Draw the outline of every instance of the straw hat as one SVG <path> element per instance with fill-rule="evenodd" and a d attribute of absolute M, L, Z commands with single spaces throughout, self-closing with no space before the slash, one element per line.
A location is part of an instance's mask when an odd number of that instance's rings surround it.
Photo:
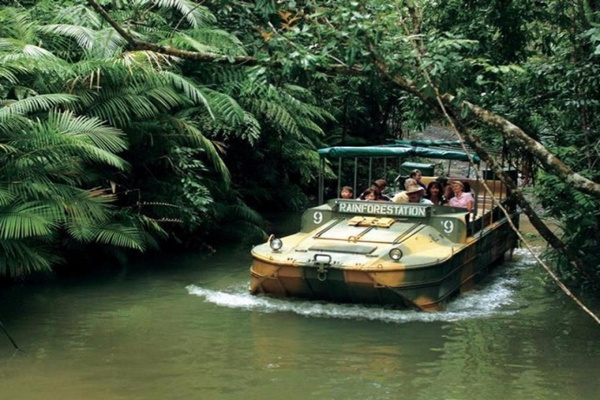
<path fill-rule="evenodd" d="M 421 186 L 415 183 L 416 184 L 409 184 L 406 188 L 406 193 L 408 194 L 420 191 L 424 191 L 425 189 Z"/>

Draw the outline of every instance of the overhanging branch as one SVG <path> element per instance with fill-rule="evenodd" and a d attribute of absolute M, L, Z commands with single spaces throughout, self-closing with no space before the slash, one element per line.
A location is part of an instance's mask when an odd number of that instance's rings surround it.
<path fill-rule="evenodd" d="M 184 50 L 137 39 L 112 18 L 95 0 L 87 0 L 88 4 L 105 19 L 110 26 L 127 42 L 130 49 L 151 51 L 162 54 L 189 60 L 210 63 L 245 66 L 265 65 L 274 68 L 280 68 L 283 63 L 276 61 L 266 62 L 251 56 L 232 56 L 208 52 L 201 52 Z M 364 73 L 360 67 L 350 67 L 344 64 L 330 64 L 324 67 L 317 67 L 316 69 L 321 72 L 328 72 L 347 75 L 360 75 Z"/>
<path fill-rule="evenodd" d="M 463 101 L 458 104 L 458 108 L 470 110 L 477 120 L 502 132 L 507 139 L 512 142 L 522 146 L 539 161 L 541 165 L 554 174 L 563 181 L 569 184 L 576 190 L 594 197 L 600 200 L 600 184 L 586 178 L 575 172 L 550 152 L 540 143 L 535 140 L 528 135 L 520 128 L 509 121 L 496 114 L 467 101 Z M 450 106 L 453 104 L 454 96 L 447 94 L 442 97 L 446 105 Z"/>
<path fill-rule="evenodd" d="M 471 134 L 465 127 L 465 121 L 460 116 L 460 110 L 451 101 L 455 99 L 449 95 L 440 96 L 438 102 L 423 95 L 411 82 L 400 76 L 393 74 L 385 62 L 375 57 L 375 63 L 382 74 L 400 89 L 416 96 L 435 111 L 447 118 L 461 139 L 465 141 L 494 172 L 512 193 L 521 208 L 536 229 L 552 247 L 562 254 L 580 271 L 585 275 L 588 274 L 578 257 L 569 250 L 565 245 L 546 225 L 537 214 L 516 184 L 497 162 L 485 149 L 481 144 L 479 138 Z M 548 160 L 564 169 L 569 168 L 553 156 L 538 143 L 508 121 L 492 113 L 477 107 L 470 103 L 462 102 L 463 107 L 470 106 L 469 110 L 482 122 L 490 124 L 493 119 L 498 125 L 501 121 L 514 127 L 510 132 L 516 132 L 513 139 L 516 140 L 523 136 L 536 143 L 528 145 L 532 146 L 536 144 L 544 150 L 539 149 L 535 156 L 540 158 L 540 154 L 544 154 Z M 475 109 L 479 113 L 474 113 Z M 500 125 L 495 127 L 499 129 Z"/>
<path fill-rule="evenodd" d="M 88 4 L 104 18 L 110 26 L 118 32 L 127 42 L 130 48 L 134 50 L 144 50 L 153 51 L 158 53 L 195 61 L 219 63 L 224 63 L 232 65 L 244 65 L 249 66 L 258 65 L 258 59 L 248 56 L 228 56 L 221 54 L 206 52 L 199 52 L 183 50 L 169 46 L 165 46 L 137 39 L 121 26 L 94 0 L 87 0 Z"/>

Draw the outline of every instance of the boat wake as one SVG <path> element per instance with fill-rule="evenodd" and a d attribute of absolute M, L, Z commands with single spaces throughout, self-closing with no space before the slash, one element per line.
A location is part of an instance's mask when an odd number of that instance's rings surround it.
<path fill-rule="evenodd" d="M 518 261 L 506 263 L 503 267 L 491 274 L 487 283 L 479 290 L 474 290 L 456 298 L 449 303 L 445 311 L 439 312 L 423 312 L 408 310 L 396 310 L 382 307 L 359 304 L 343 304 L 301 300 L 297 299 L 280 299 L 268 297 L 249 295 L 246 283 L 220 290 L 207 289 L 196 285 L 190 285 L 186 288 L 190 294 L 203 298 L 205 302 L 224 307 L 241 309 L 266 313 L 286 312 L 311 317 L 365 320 L 371 320 L 395 323 L 402 323 L 416 321 L 429 322 L 465 320 L 515 314 L 521 307 L 517 294 L 520 286 L 520 276 L 523 270 L 534 267 L 536 261 L 525 249 L 515 249 L 515 255 Z"/>
<path fill-rule="evenodd" d="M 250 295 L 247 291 L 246 286 L 234 287 L 223 290 L 213 290 L 194 285 L 186 286 L 189 294 L 203 298 L 205 302 L 224 307 L 241 309 L 266 313 L 289 312 L 309 317 L 351 319 L 362 320 L 370 320 L 394 323 L 402 323 L 416 321 L 428 322 L 461 320 L 513 314 L 519 312 L 512 306 L 515 290 L 519 280 L 515 277 L 503 276 L 495 279 L 491 285 L 479 291 L 473 291 L 457 298 L 449 303 L 445 311 L 441 312 L 422 312 L 407 310 L 395 310 L 383 307 L 355 304 L 341 304 L 291 299 L 280 299 Z"/>

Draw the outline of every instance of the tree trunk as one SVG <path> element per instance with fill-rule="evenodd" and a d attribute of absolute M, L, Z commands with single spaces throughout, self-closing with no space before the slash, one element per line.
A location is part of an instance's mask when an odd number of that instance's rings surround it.
<path fill-rule="evenodd" d="M 439 103 L 427 98 L 409 81 L 401 77 L 391 74 L 388 67 L 383 61 L 376 59 L 375 63 L 383 75 L 401 89 L 416 96 L 442 116 L 449 118 L 460 138 L 470 146 L 486 164 L 490 167 L 516 198 L 519 205 L 537 231 L 555 250 L 562 254 L 582 273 L 587 276 L 587 272 L 579 258 L 568 249 L 565 245 L 546 225 L 537 214 L 511 177 L 502 169 L 497 161 L 492 157 L 488 153 L 480 143 L 479 139 L 471 134 L 465 127 L 465 121 L 455 116 L 460 114 L 461 108 L 466 108 L 476 117 L 477 121 L 496 127 L 506 138 L 524 146 L 538 159 L 543 158 L 542 165 L 551 166 L 553 171 L 558 169 L 562 176 L 568 177 L 570 182 L 574 180 L 572 171 L 537 142 L 524 133 L 521 129 L 508 121 L 488 111 L 467 102 L 460 102 L 458 109 L 452 104 L 453 96 L 445 95 L 439 100 L 444 103 L 444 110 Z M 600 186 L 584 178 L 580 177 L 579 184 L 585 187 L 592 186 Z M 600 187 L 596 195 L 600 196 Z"/>
<path fill-rule="evenodd" d="M 501 132 L 507 140 L 518 146 L 522 146 L 525 150 L 534 156 L 546 170 L 553 173 L 563 181 L 567 183 L 575 189 L 594 197 L 600 200 L 600 184 L 594 182 L 582 176 L 574 171 L 546 149 L 543 145 L 529 136 L 521 129 L 507 120 L 487 110 L 466 101 L 462 101 L 457 108 L 470 110 L 478 121 L 495 128 Z M 443 96 L 445 104 L 451 107 L 454 96 L 447 94 Z"/>

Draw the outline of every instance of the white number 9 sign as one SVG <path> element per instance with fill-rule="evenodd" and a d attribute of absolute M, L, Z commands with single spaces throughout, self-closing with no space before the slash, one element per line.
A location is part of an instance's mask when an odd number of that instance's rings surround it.
<path fill-rule="evenodd" d="M 441 221 L 443 229 L 446 234 L 450 234 L 454 229 L 454 222 L 450 220 Z"/>
<path fill-rule="evenodd" d="M 318 225 L 319 224 L 323 222 L 323 213 L 321 212 L 315 212 L 313 216 L 313 222 Z"/>

